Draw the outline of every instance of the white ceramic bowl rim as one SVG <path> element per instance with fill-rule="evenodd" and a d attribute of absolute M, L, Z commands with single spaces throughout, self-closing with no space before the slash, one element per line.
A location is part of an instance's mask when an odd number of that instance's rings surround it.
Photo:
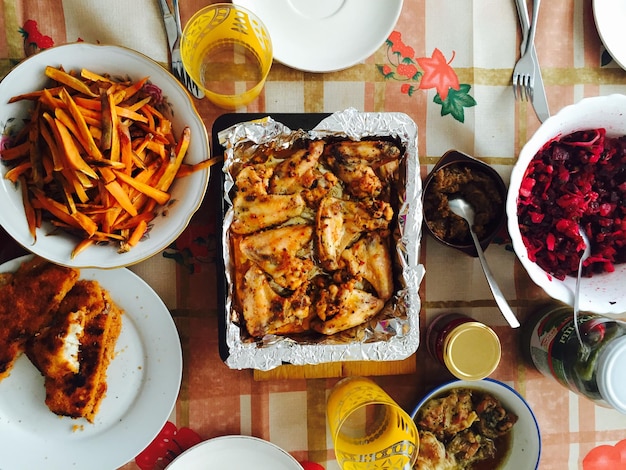
<path fill-rule="evenodd" d="M 576 279 L 568 275 L 562 282 L 547 273 L 535 263 L 528 259 L 527 250 L 523 243 L 517 219 L 517 201 L 520 187 L 528 164 L 545 143 L 553 139 L 581 130 L 600 128 L 605 128 L 609 137 L 626 135 L 626 95 L 614 94 L 606 96 L 585 98 L 575 104 L 565 107 L 545 121 L 523 147 L 511 175 L 506 205 L 508 231 L 511 238 L 514 250 L 518 258 L 535 284 L 539 286 L 551 297 L 572 306 Z M 615 265 L 615 272 L 609 273 L 595 274 L 591 277 L 581 279 L 580 302 L 580 310 L 602 314 L 617 314 L 626 312 L 626 291 L 623 287 L 626 277 L 626 263 Z"/>
<path fill-rule="evenodd" d="M 97 45 L 81 42 L 58 46 L 44 50 L 28 58 L 13 68 L 0 84 L 0 130 L 6 135 L 14 124 L 16 129 L 21 127 L 21 120 L 27 117 L 31 104 L 24 101 L 7 104 L 8 99 L 16 95 L 41 89 L 48 81 L 43 69 L 48 65 L 57 67 L 61 65 L 67 70 L 86 68 L 94 72 L 126 77 L 137 80 L 146 76 L 161 90 L 165 105 L 174 110 L 169 117 L 178 136 L 184 126 L 189 126 L 191 130 L 191 142 L 185 159 L 185 163 L 197 163 L 210 157 L 207 130 L 188 92 L 172 74 L 159 64 L 143 54 L 123 47 L 107 45 Z M 24 248 L 57 264 L 82 268 L 114 268 L 132 265 L 150 257 L 171 245 L 187 226 L 192 216 L 200 206 L 209 181 L 209 170 L 202 170 L 175 181 L 171 189 L 172 202 L 163 213 L 154 220 L 148 238 L 140 242 L 127 253 L 118 253 L 116 244 L 92 246 L 71 260 L 70 255 L 78 239 L 68 234 L 45 235 L 51 230 L 48 224 L 37 232 L 37 241 L 33 243 L 26 223 L 20 188 L 3 177 L 9 167 L 0 164 L 0 203 L 3 208 L 0 212 L 0 225 Z"/>

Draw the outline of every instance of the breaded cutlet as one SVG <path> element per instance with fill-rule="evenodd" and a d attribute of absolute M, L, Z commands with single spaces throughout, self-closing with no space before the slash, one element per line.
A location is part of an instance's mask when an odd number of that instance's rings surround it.
<path fill-rule="evenodd" d="M 83 417 L 92 422 L 105 395 L 107 387 L 106 378 L 107 368 L 114 354 L 115 345 L 121 330 L 122 312 L 111 299 L 108 292 L 99 285 L 97 281 L 79 280 L 62 301 L 57 313 L 55 322 L 27 343 L 26 352 L 29 358 L 45 377 L 46 404 L 54 413 L 75 418 Z"/>
<path fill-rule="evenodd" d="M 38 333 L 45 326 L 50 324 L 62 300 L 78 280 L 79 274 L 79 269 L 59 266 L 37 257 L 21 265 L 11 277 L 3 276 L 3 285 L 0 289 L 0 381 L 9 375 L 15 361 L 23 350 L 27 340 Z"/>

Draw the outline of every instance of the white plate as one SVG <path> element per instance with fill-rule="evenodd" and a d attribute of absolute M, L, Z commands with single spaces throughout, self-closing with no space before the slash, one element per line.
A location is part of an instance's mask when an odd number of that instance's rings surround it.
<path fill-rule="evenodd" d="M 593 0 L 593 9 L 596 26 L 601 39 L 604 45 L 613 58 L 621 67 L 626 69 L 626 44 L 623 33 L 624 27 L 626 20 L 626 3 L 622 0 Z"/>
<path fill-rule="evenodd" d="M 234 435 L 215 438 L 201 443 L 189 449 L 176 458 L 167 468 L 167 470 L 221 470 L 225 469 L 232 470 L 302 470 L 303 468 L 294 457 L 282 449 L 267 441 L 255 437 Z"/>
<path fill-rule="evenodd" d="M 256 14 L 269 30 L 276 61 L 296 69 L 313 72 L 329 72 L 347 68 L 362 61 L 374 53 L 386 40 L 396 24 L 402 8 L 403 0 L 234 0 L 233 3 L 244 7 Z"/>
<path fill-rule="evenodd" d="M 45 405 L 45 391 L 42 377 L 24 354 L 18 359 L 9 377 L 0 382 L 0 439 L 1 445 L 0 466 L 3 470 L 34 468 L 53 470 L 81 469 L 106 470 L 117 468 L 133 459 L 156 437 L 171 413 L 179 391 L 182 372 L 182 354 L 178 333 L 168 310 L 156 293 L 140 278 L 127 269 L 109 270 L 83 269 L 80 279 L 95 279 L 108 291 L 113 299 L 124 311 L 122 329 L 116 347 L 116 355 L 108 369 L 108 390 L 93 424 L 81 419 L 55 416 Z M 9 261 L 0 266 L 0 272 L 14 272 L 28 256 Z"/>
<path fill-rule="evenodd" d="M 210 157 L 207 132 L 203 122 L 186 90 L 166 69 L 146 56 L 132 50 L 116 46 L 95 45 L 81 42 L 59 46 L 42 51 L 20 63 L 0 82 L 0 131 L 4 135 L 18 131 L 22 126 L 21 120 L 27 117 L 32 105 L 27 100 L 6 104 L 11 97 L 43 88 L 49 81 L 44 74 L 45 66 L 62 66 L 67 70 L 78 70 L 85 68 L 97 73 L 108 73 L 114 77 L 128 77 L 134 81 L 149 76 L 150 82 L 161 90 L 166 115 L 170 118 L 177 136 L 186 125 L 191 128 L 191 140 L 185 159 L 185 163 L 197 163 Z M 46 236 L 53 228 L 46 222 L 37 232 L 37 241 L 33 243 L 26 221 L 20 188 L 3 177 L 10 167 L 0 164 L 0 223 L 13 238 L 28 250 L 58 264 L 83 268 L 115 268 L 128 266 L 144 260 L 168 247 L 184 230 L 192 216 L 200 206 L 209 181 L 209 171 L 199 171 L 175 181 L 170 190 L 172 197 L 170 202 L 151 223 L 149 234 L 132 249 L 125 253 L 117 253 L 118 246 L 114 244 L 91 246 L 73 259 L 69 256 L 79 240 L 75 237 L 57 230 L 54 236 Z"/>

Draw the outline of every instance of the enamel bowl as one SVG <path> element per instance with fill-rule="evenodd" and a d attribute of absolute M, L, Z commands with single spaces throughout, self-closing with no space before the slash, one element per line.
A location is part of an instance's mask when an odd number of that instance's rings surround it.
<path fill-rule="evenodd" d="M 491 394 L 501 403 L 504 409 L 517 415 L 518 419 L 511 429 L 510 441 L 506 453 L 494 470 L 536 470 L 539 465 L 541 450 L 541 437 L 539 427 L 535 415 L 527 402 L 515 389 L 504 383 L 486 377 L 486 379 L 474 381 L 454 380 L 434 388 L 420 401 L 411 414 L 412 419 L 416 421 L 420 410 L 429 400 L 445 395 L 454 389 L 463 388 Z M 479 468 L 490 468 L 482 464 Z M 486 464 L 487 460 L 479 463 Z"/>
<path fill-rule="evenodd" d="M 522 149 L 511 175 L 506 204 L 508 230 L 516 255 L 532 280 L 546 292 L 549 296 L 573 307 L 576 277 L 568 276 L 562 281 L 550 275 L 529 258 L 527 250 L 523 242 L 518 222 L 517 209 L 518 196 L 525 172 L 531 160 L 546 143 L 556 138 L 581 130 L 604 128 L 608 137 L 626 136 L 626 96 L 614 94 L 609 96 L 586 98 L 562 109 L 543 123 Z M 615 265 L 615 271 L 610 273 L 595 274 L 591 277 L 582 277 L 579 301 L 581 310 L 601 314 L 617 314 L 626 312 L 626 290 L 624 284 L 626 277 L 626 263 Z"/>
<path fill-rule="evenodd" d="M 3 142 L 18 132 L 31 109 L 32 103 L 26 100 L 8 104 L 10 97 L 42 89 L 49 81 L 44 73 L 45 66 L 62 67 L 67 71 L 85 68 L 99 74 L 108 74 L 114 77 L 127 77 L 134 81 L 148 76 L 150 85 L 157 94 L 159 89 L 162 97 L 159 108 L 172 122 L 175 135 L 179 136 L 186 125 L 191 129 L 191 141 L 184 162 L 191 164 L 200 162 L 210 157 L 207 131 L 187 91 L 166 69 L 146 56 L 132 50 L 116 46 L 96 45 L 79 42 L 47 49 L 28 58 L 15 67 L 0 83 L 0 127 Z M 128 252 L 119 254 L 117 244 L 92 245 L 72 259 L 71 254 L 78 241 L 77 237 L 59 230 L 53 231 L 53 227 L 45 222 L 39 230 L 34 244 L 28 229 L 19 185 L 15 185 L 4 177 L 9 167 L 0 164 L 0 224 L 17 242 L 30 251 L 57 264 L 82 268 L 114 268 L 132 265 L 159 253 L 171 244 L 187 226 L 192 216 L 200 206 L 209 181 L 209 170 L 198 171 L 188 176 L 176 179 L 170 189 L 171 197 L 170 202 L 160 210 L 156 218 L 151 222 L 148 234 Z"/>
<path fill-rule="evenodd" d="M 480 247 L 485 251 L 490 243 L 498 234 L 506 222 L 505 203 L 507 190 L 504 182 L 496 170 L 489 165 L 474 157 L 455 150 L 450 150 L 443 155 L 424 180 L 423 200 L 424 210 L 424 218 L 423 225 L 425 229 L 435 240 L 444 245 L 453 248 L 473 257 L 479 257 L 476 248 L 468 233 L 467 239 L 462 242 L 445 238 L 439 235 L 431 226 L 441 223 L 441 211 L 435 209 L 440 205 L 442 200 L 452 199 L 456 196 L 463 196 L 471 206 L 476 201 L 482 201 L 489 200 L 494 210 L 486 210 L 486 206 L 474 208 L 476 215 L 481 211 L 490 214 L 489 221 L 485 226 L 484 234 L 478 236 Z M 465 184 L 461 187 L 459 193 L 451 193 L 440 194 L 436 192 L 435 185 L 437 173 L 452 168 L 468 168 L 471 175 L 480 174 L 490 179 L 494 190 L 498 193 L 500 204 L 492 203 L 498 199 L 487 195 L 487 191 L 480 191 L 480 195 L 476 194 L 476 185 Z M 450 223 L 451 218 L 460 219 L 455 214 L 448 214 L 445 223 Z M 438 222 L 431 222 L 432 219 L 438 219 Z M 475 188 L 469 191 L 470 187 Z M 469 193 L 469 197 L 464 195 Z"/>

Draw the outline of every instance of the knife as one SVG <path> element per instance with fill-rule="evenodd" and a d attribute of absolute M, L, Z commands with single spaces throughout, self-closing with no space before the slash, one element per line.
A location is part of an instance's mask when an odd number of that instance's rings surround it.
<path fill-rule="evenodd" d="M 171 55 L 171 69 L 174 76 L 187 87 L 191 94 L 197 98 L 201 98 L 205 95 L 190 78 L 184 69 L 181 61 L 179 43 L 180 43 L 181 27 L 177 0 L 174 0 L 174 5 L 176 17 L 172 12 L 166 0 L 159 0 L 168 41 L 168 44 Z"/>
<path fill-rule="evenodd" d="M 177 29 L 176 21 L 174 17 L 171 12 L 170 8 L 166 0 L 159 0 L 166 32 L 169 48 L 170 51 L 172 51 L 176 42 L 178 36 Z"/>
<path fill-rule="evenodd" d="M 535 85 L 532 98 L 532 103 L 537 116 L 542 123 L 550 116 L 545 89 L 537 56 L 535 46 L 531 50 L 531 54 L 535 68 Z M 526 4 L 526 0 L 516 0 L 516 4 L 522 33 L 521 53 L 525 52 L 527 38 L 530 25 L 530 21 Z"/>

